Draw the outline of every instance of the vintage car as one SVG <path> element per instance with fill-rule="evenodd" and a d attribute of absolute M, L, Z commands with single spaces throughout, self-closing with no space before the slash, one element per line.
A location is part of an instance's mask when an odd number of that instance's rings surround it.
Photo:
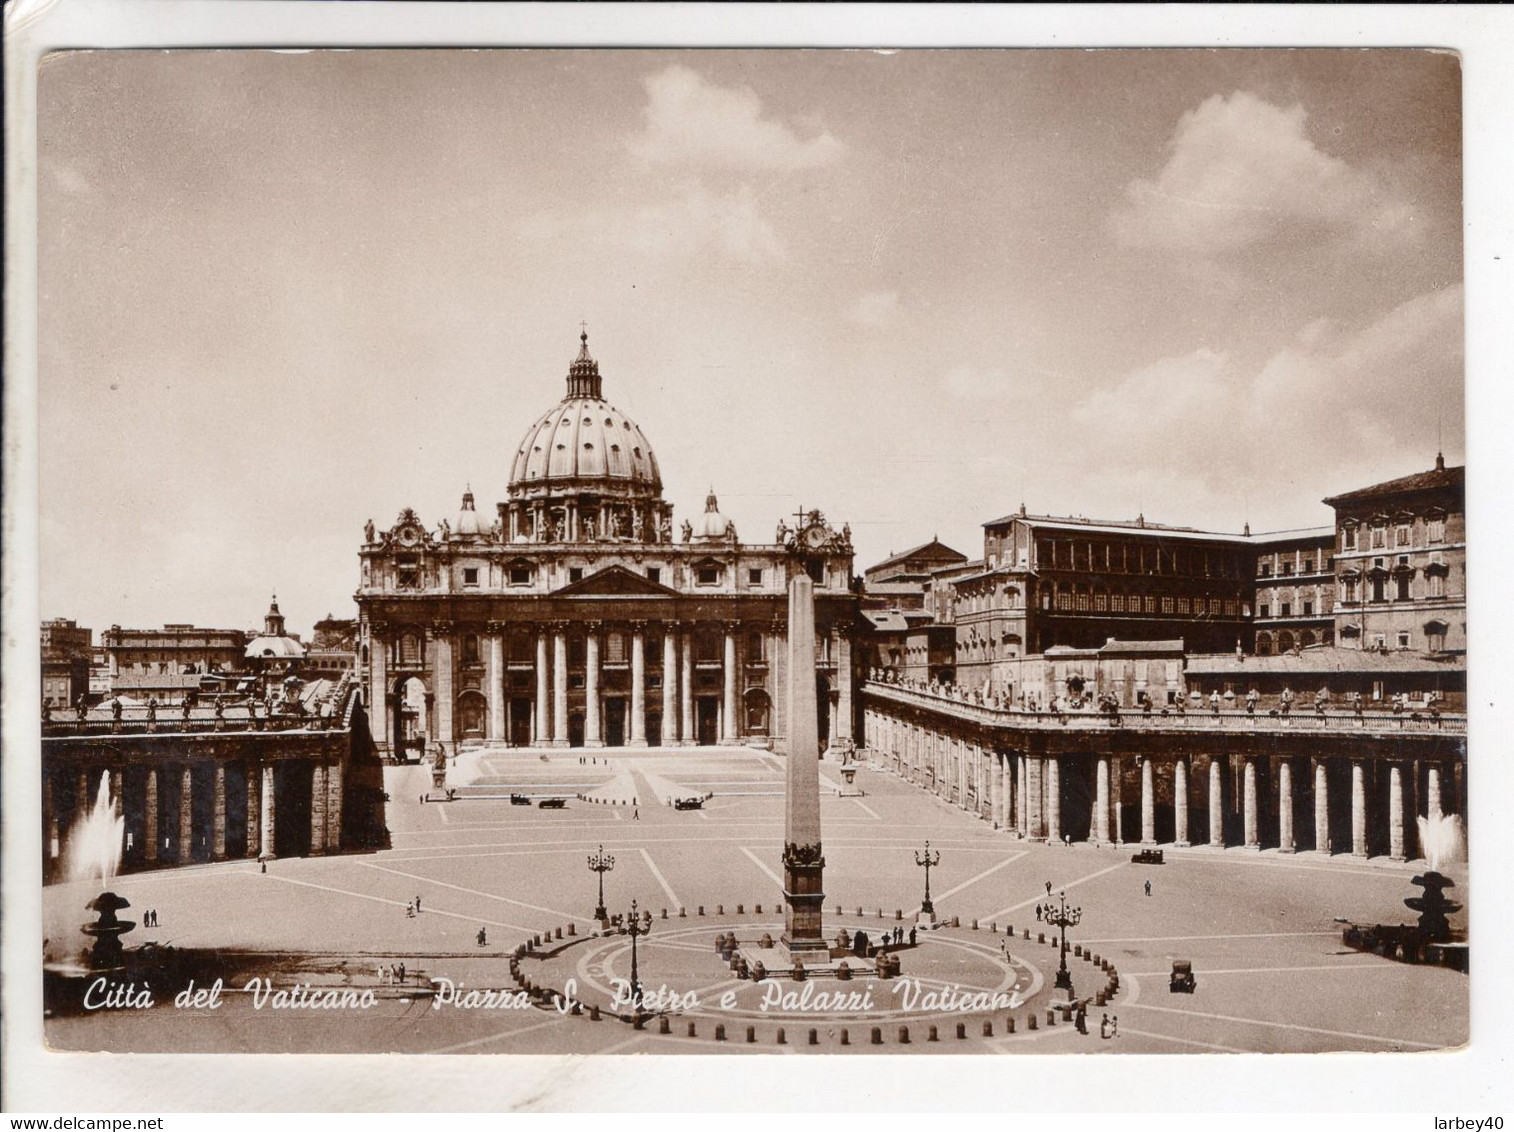
<path fill-rule="evenodd" d="M 1193 973 L 1191 961 L 1185 960 L 1173 960 L 1169 986 L 1170 993 L 1193 993 L 1196 988 L 1196 980 Z"/>
<path fill-rule="evenodd" d="M 547 798 L 541 800 L 538 804 L 538 808 L 545 809 L 551 808 L 556 809 L 566 808 L 566 799 L 562 798 Z"/>
<path fill-rule="evenodd" d="M 695 810 L 702 809 L 703 805 L 703 799 L 698 797 L 691 798 L 679 798 L 674 801 L 674 806 L 675 810 Z"/>
<path fill-rule="evenodd" d="M 1164 863 L 1163 851 L 1159 849 L 1146 849 L 1134 854 L 1130 861 L 1135 864 L 1153 864 L 1160 865 Z"/>
<path fill-rule="evenodd" d="M 510 794 L 510 804 L 518 806 L 528 806 L 532 804 L 530 798 L 522 794 L 515 793 Z"/>

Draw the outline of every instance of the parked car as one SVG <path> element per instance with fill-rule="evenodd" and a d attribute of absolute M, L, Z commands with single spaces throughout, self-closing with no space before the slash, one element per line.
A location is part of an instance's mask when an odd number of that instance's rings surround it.
<path fill-rule="evenodd" d="M 695 810 L 702 809 L 704 799 L 697 797 L 692 798 L 680 798 L 675 800 L 674 805 L 675 810 Z"/>
<path fill-rule="evenodd" d="M 510 794 L 510 804 L 520 806 L 527 806 L 531 805 L 531 800 L 527 796 L 517 793 Z"/>
<path fill-rule="evenodd" d="M 1171 993 L 1193 993 L 1196 988 L 1196 980 L 1193 973 L 1191 961 L 1185 960 L 1173 960 L 1169 987 Z"/>
<path fill-rule="evenodd" d="M 566 799 L 562 798 L 549 798 L 540 800 L 538 807 L 542 809 L 559 809 L 566 808 Z"/>

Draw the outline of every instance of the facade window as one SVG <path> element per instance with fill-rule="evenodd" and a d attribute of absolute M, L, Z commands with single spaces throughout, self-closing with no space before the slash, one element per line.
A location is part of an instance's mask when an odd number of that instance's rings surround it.
<path fill-rule="evenodd" d="M 1259 577 L 1270 577 L 1272 573 L 1272 564 L 1270 560 L 1261 560 L 1258 564 L 1258 568 L 1257 573 Z"/>
<path fill-rule="evenodd" d="M 1064 590 L 1056 593 L 1056 609 L 1064 611 L 1071 609 L 1071 594 Z"/>
<path fill-rule="evenodd" d="M 1154 595 L 1145 595 L 1144 600 L 1144 609 L 1146 613 L 1156 613 L 1156 600 Z"/>
<path fill-rule="evenodd" d="M 582 581 L 583 576 L 583 567 L 569 567 L 569 583 Z"/>
<path fill-rule="evenodd" d="M 1358 529 L 1354 526 L 1348 526 L 1342 529 L 1341 537 L 1342 551 L 1355 551 L 1358 546 Z"/>
<path fill-rule="evenodd" d="M 1291 602 L 1281 602 L 1279 608 L 1279 616 L 1285 618 L 1291 616 Z"/>
<path fill-rule="evenodd" d="M 647 576 L 650 581 L 654 583 L 660 584 L 660 574 L 661 572 L 659 567 L 647 567 Z"/>
<path fill-rule="evenodd" d="M 1107 593 L 1100 591 L 1095 593 L 1094 598 L 1094 609 L 1098 612 L 1107 612 L 1109 607 L 1109 599 Z"/>
<path fill-rule="evenodd" d="M 1377 574 L 1372 577 L 1371 582 L 1371 600 L 1374 602 L 1383 602 L 1385 598 L 1384 578 L 1382 574 Z"/>
<path fill-rule="evenodd" d="M 509 571 L 509 580 L 511 585 L 528 585 L 531 581 L 531 569 L 526 566 L 512 566 Z"/>
<path fill-rule="evenodd" d="M 1382 526 L 1374 526 L 1372 529 L 1372 540 L 1371 545 L 1373 549 L 1378 549 L 1386 547 L 1386 528 Z"/>
<path fill-rule="evenodd" d="M 1224 603 L 1224 614 L 1227 616 L 1235 616 L 1237 612 L 1237 602 L 1233 599 L 1227 599 Z"/>
<path fill-rule="evenodd" d="M 1258 617 L 1264 619 L 1270 617 L 1270 603 L 1259 603 L 1257 609 Z"/>
<path fill-rule="evenodd" d="M 1395 545 L 1401 547 L 1406 547 L 1411 545 L 1412 533 L 1411 526 L 1406 523 L 1400 523 L 1396 529 L 1396 536 Z"/>
<path fill-rule="evenodd" d="M 1285 558 L 1281 563 L 1280 574 L 1284 576 L 1291 576 L 1294 572 L 1294 564 Z"/>
<path fill-rule="evenodd" d="M 1306 556 L 1301 559 L 1300 569 L 1300 573 L 1307 574 L 1314 572 L 1314 558 L 1311 556 Z"/>
<path fill-rule="evenodd" d="M 1117 592 L 1112 594 L 1110 598 L 1112 612 L 1125 612 L 1125 595 L 1121 593 Z"/>
<path fill-rule="evenodd" d="M 705 566 L 697 568 L 696 575 L 696 580 L 698 585 L 714 585 L 719 583 L 719 567 L 709 566 Z"/>
<path fill-rule="evenodd" d="M 1445 533 L 1445 520 L 1441 517 L 1431 517 L 1428 521 L 1427 527 L 1428 541 L 1432 543 L 1438 543 L 1444 541 Z"/>
<path fill-rule="evenodd" d="M 1384 683 L 1380 680 L 1372 681 L 1371 692 L 1371 699 L 1378 702 L 1382 701 L 1384 697 Z M 1383 642 L 1380 636 L 1378 640 L 1379 645 Z"/>
<path fill-rule="evenodd" d="M 463 584 L 466 586 L 472 586 L 476 587 L 479 583 L 479 571 L 477 567 L 465 567 L 462 572 L 463 576 Z"/>
<path fill-rule="evenodd" d="M 1397 635 L 1397 647 L 1402 650 L 1407 650 L 1410 646 L 1410 633 L 1406 631 L 1400 631 Z"/>
<path fill-rule="evenodd" d="M 1187 597 L 1179 597 L 1177 600 L 1177 613 L 1186 615 L 1191 613 L 1191 599 Z"/>
<path fill-rule="evenodd" d="M 1411 600 L 1410 585 L 1411 575 L 1406 571 L 1398 573 L 1395 579 L 1396 585 L 1396 599 L 1402 601 Z"/>
<path fill-rule="evenodd" d="M 748 581 L 750 585 L 759 586 L 763 583 L 763 570 L 760 568 L 750 568 L 748 571 Z"/>
<path fill-rule="evenodd" d="M 748 663 L 762 663 L 764 659 L 764 636 L 760 633 L 750 633 L 747 638 L 746 659 Z"/>
<path fill-rule="evenodd" d="M 1313 602 L 1308 600 L 1302 602 L 1302 615 L 1306 617 L 1313 615 Z"/>
<path fill-rule="evenodd" d="M 1344 602 L 1353 603 L 1357 600 L 1357 584 L 1355 579 L 1343 579 L 1342 586 L 1342 599 Z"/>
<path fill-rule="evenodd" d="M 1091 604 L 1090 594 L 1085 589 L 1079 589 L 1076 594 L 1076 606 L 1079 611 L 1089 611 Z"/>
<path fill-rule="evenodd" d="M 1165 614 L 1170 614 L 1174 612 L 1175 606 L 1175 602 L 1173 597 L 1164 595 L 1161 599 L 1161 612 Z"/>
<path fill-rule="evenodd" d="M 467 634 L 462 639 L 462 659 L 464 664 L 477 664 L 479 659 L 479 641 L 477 635 Z"/>
<path fill-rule="evenodd" d="M 1429 574 L 1428 578 L 1429 586 L 1429 596 L 1433 598 L 1439 598 L 1444 597 L 1444 575 L 1439 571 Z"/>

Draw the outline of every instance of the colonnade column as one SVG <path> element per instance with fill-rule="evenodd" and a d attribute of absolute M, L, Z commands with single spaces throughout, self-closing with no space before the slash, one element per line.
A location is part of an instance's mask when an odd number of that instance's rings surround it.
<path fill-rule="evenodd" d="M 551 747 L 568 747 L 568 652 L 566 626 L 560 623 L 553 626 L 553 668 L 552 675 L 553 687 Z"/>
<path fill-rule="evenodd" d="M 1044 756 L 1031 756 L 1025 772 L 1025 781 L 1026 836 L 1033 839 L 1044 839 L 1045 833 L 1043 801 Z"/>
<path fill-rule="evenodd" d="M 1243 809 L 1244 843 L 1247 849 L 1260 849 L 1259 835 L 1256 757 L 1246 755 L 1243 764 Z"/>
<path fill-rule="evenodd" d="M 1389 764 L 1389 857 L 1396 861 L 1406 860 L 1405 845 L 1405 817 L 1403 777 L 1401 763 L 1394 762 Z"/>
<path fill-rule="evenodd" d="M 586 662 L 585 685 L 585 720 L 584 747 L 600 748 L 604 745 L 601 721 L 599 684 L 600 678 L 600 622 L 591 621 L 586 624 L 585 658 Z"/>
<path fill-rule="evenodd" d="M 1210 842 L 1211 847 L 1224 849 L 1225 845 L 1223 790 L 1223 765 L 1220 756 L 1211 755 L 1209 765 L 1209 808 Z"/>
<path fill-rule="evenodd" d="M 669 623 L 664 626 L 662 668 L 662 716 L 660 741 L 663 746 L 673 746 L 678 741 L 678 721 L 677 692 L 678 688 L 677 623 Z"/>
<path fill-rule="evenodd" d="M 1029 805 L 1029 772 L 1028 757 L 1022 753 L 1016 755 L 1017 775 L 1017 786 L 1016 833 L 1024 839 L 1029 836 L 1029 822 L 1030 818 Z"/>
<path fill-rule="evenodd" d="M 184 766 L 180 773 L 179 832 L 178 859 L 181 863 L 191 860 L 193 855 L 193 796 L 192 771 L 189 766 Z"/>
<path fill-rule="evenodd" d="M 1282 758 L 1278 766 L 1279 802 L 1279 853 L 1293 853 L 1296 849 L 1294 826 L 1294 797 L 1292 777 L 1292 759 Z"/>
<path fill-rule="evenodd" d="M 537 632 L 536 663 L 536 697 L 534 725 L 532 738 L 534 745 L 543 746 L 548 745 L 551 731 L 550 724 L 550 699 L 551 695 L 548 634 L 546 628 L 539 628 Z"/>
<path fill-rule="evenodd" d="M 157 861 L 160 837 L 159 827 L 158 769 L 150 765 L 147 769 L 144 806 L 144 859 L 149 863 Z M 252 821 L 249 815 L 249 826 Z"/>
<path fill-rule="evenodd" d="M 1322 757 L 1314 760 L 1314 804 L 1315 848 L 1316 852 L 1327 855 L 1331 852 L 1330 840 L 1328 770 L 1326 762 Z"/>
<path fill-rule="evenodd" d="M 645 656 L 645 635 L 646 623 L 638 621 L 631 624 L 632 639 L 631 662 L 631 713 L 629 746 L 646 747 Z"/>
<path fill-rule="evenodd" d="M 998 755 L 990 751 L 989 780 L 989 799 L 991 820 L 996 828 L 1004 828 L 1004 806 L 1002 777 L 997 763 Z"/>
<path fill-rule="evenodd" d="M 679 676 L 680 682 L 680 745 L 688 746 L 698 743 L 694 720 L 693 696 L 695 672 L 694 673 L 692 629 L 687 628 L 680 632 L 680 646 L 681 660 Z"/>
<path fill-rule="evenodd" d="M 1352 854 L 1363 858 L 1368 855 L 1365 773 L 1365 763 L 1359 759 L 1353 759 L 1351 763 L 1352 797 L 1351 801 L 1352 817 Z"/>
<path fill-rule="evenodd" d="M 254 762 L 244 763 L 247 799 L 245 829 L 246 837 L 245 856 L 249 858 L 257 857 L 260 853 L 261 841 L 261 774 L 258 764 Z M 153 772 L 148 782 L 153 789 L 154 815 L 152 828 L 156 829 L 156 772 Z"/>
<path fill-rule="evenodd" d="M 487 738 L 493 742 L 502 742 L 505 738 L 505 723 L 506 693 L 504 685 L 504 671 L 502 626 L 497 622 L 490 622 L 487 627 L 489 632 L 486 677 L 488 692 L 488 719 Z"/>
<path fill-rule="evenodd" d="M 327 784 L 327 766 L 323 763 L 316 763 L 312 769 L 310 822 L 311 826 L 310 851 L 311 855 L 323 855 L 326 850 L 329 794 Z"/>
<path fill-rule="evenodd" d="M 1186 756 L 1179 754 L 1174 765 L 1173 787 L 1175 824 L 1174 843 L 1176 847 L 1185 847 L 1190 844 L 1189 833 L 1189 786 L 1188 761 Z"/>
<path fill-rule="evenodd" d="M 265 860 L 275 858 L 276 831 L 275 827 L 276 815 L 275 768 L 271 763 L 261 766 L 260 807 L 260 841 L 259 858 Z"/>
<path fill-rule="evenodd" d="M 1426 797 L 1427 823 L 1432 827 L 1441 821 L 1443 814 L 1442 807 L 1441 768 L 1439 762 L 1429 761 L 1426 768 Z"/>
<path fill-rule="evenodd" d="M 225 763 L 217 762 L 214 772 L 212 834 L 211 854 L 213 859 L 220 860 L 226 858 L 226 786 Z"/>
<path fill-rule="evenodd" d="M 739 721 L 737 717 L 738 678 L 737 639 L 739 623 L 727 621 L 724 625 L 723 656 L 723 688 L 721 742 L 727 745 L 736 745 L 739 740 Z"/>
<path fill-rule="evenodd" d="M 1148 755 L 1142 755 L 1141 760 L 1141 844 L 1146 845 L 1155 844 L 1155 788 L 1153 759 Z"/>
<path fill-rule="evenodd" d="M 1110 761 L 1108 756 L 1098 756 L 1096 764 L 1095 800 L 1093 832 L 1095 844 L 1104 845 L 1110 843 L 1110 825 L 1109 821 L 1110 801 Z"/>
<path fill-rule="evenodd" d="M 1061 842 L 1060 809 L 1060 755 L 1051 755 L 1045 761 L 1046 783 L 1047 839 L 1051 843 Z"/>
<path fill-rule="evenodd" d="M 1003 818 L 1003 828 L 1012 830 L 1016 828 L 1016 794 L 1014 788 L 1016 780 L 1011 756 L 1007 751 L 1001 754 L 1000 774 L 1001 778 L 1001 794 Z"/>

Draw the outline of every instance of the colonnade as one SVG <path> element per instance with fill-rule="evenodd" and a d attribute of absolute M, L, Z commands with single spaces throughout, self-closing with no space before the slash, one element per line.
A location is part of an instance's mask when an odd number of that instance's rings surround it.
<path fill-rule="evenodd" d="M 1271 848 L 1284 853 L 1308 851 L 1408 859 L 1423 854 L 1416 818 L 1435 826 L 1448 812 L 1465 816 L 1464 761 L 1417 752 L 1364 754 L 1355 756 L 1168 752 L 1129 755 L 1090 751 L 1036 751 L 1034 744 L 1010 750 L 985 742 L 974 729 L 936 728 L 927 721 L 867 710 L 864 720 L 866 746 L 888 769 L 1020 838 L 1114 844 Z"/>

